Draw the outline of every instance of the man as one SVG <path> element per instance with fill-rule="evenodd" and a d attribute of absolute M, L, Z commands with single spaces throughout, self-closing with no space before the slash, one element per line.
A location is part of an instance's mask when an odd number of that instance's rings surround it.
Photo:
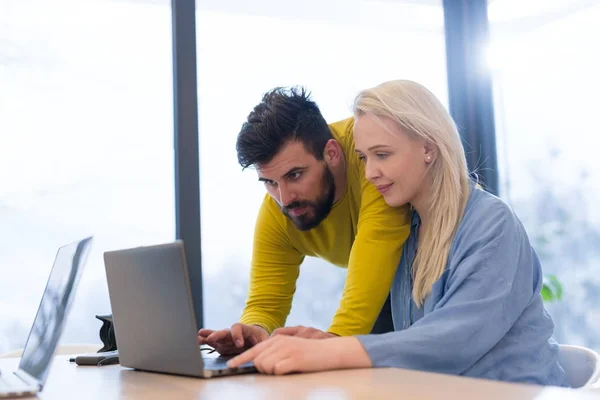
<path fill-rule="evenodd" d="M 236 146 L 239 164 L 244 168 L 255 167 L 268 192 L 259 211 L 255 229 L 249 295 L 240 322 L 228 329 L 217 331 L 203 329 L 199 331 L 199 342 L 216 348 L 222 354 L 238 353 L 266 339 L 273 333 L 319 338 L 336 335 L 345 336 L 371 332 L 389 292 L 405 240 L 409 233 L 408 209 L 388 207 L 378 189 L 366 180 L 363 165 L 354 149 L 352 118 L 328 125 L 316 105 L 304 89 L 288 89 L 276 88 L 267 93 L 250 114 L 239 133 Z M 349 268 L 340 305 L 327 332 L 302 327 L 282 328 L 290 311 L 300 265 L 306 256 L 319 257 L 335 265 Z M 373 332 L 390 331 L 394 328 L 389 324 Z M 382 149 L 381 158 L 386 156 Z"/>

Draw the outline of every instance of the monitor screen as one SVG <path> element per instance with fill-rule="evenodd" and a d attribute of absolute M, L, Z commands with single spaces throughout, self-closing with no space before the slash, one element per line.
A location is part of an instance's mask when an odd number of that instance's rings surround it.
<path fill-rule="evenodd" d="M 65 320 L 73 298 L 91 243 L 91 237 L 62 247 L 58 251 L 43 295 L 23 353 L 19 368 L 38 380 L 41 384 L 45 382 L 49 368 L 64 327 Z"/>

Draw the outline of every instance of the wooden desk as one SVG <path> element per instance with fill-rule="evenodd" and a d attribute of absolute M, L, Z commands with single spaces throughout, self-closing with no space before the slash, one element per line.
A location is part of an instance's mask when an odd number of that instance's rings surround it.
<path fill-rule="evenodd" d="M 218 378 L 206 380 L 168 375 L 142 372 L 125 369 L 118 365 L 100 367 L 78 366 L 69 362 L 67 356 L 56 356 L 46 386 L 38 397 L 45 400 L 61 399 L 162 399 L 236 399 L 253 400 L 282 399 L 286 400 L 305 399 L 379 399 L 383 398 L 406 399 L 503 399 L 518 400 L 522 399 L 553 400 L 585 399 L 600 398 L 600 394 L 592 392 L 555 388 L 511 384 L 398 369 L 373 369 L 338 371 L 312 374 L 300 374 L 276 377 L 253 374 Z M 5 372 L 15 368 L 19 359 L 0 359 L 0 368 Z"/>

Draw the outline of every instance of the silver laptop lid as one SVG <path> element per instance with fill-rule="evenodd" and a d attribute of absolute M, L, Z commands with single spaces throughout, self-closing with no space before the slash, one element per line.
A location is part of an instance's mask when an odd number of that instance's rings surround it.
<path fill-rule="evenodd" d="M 180 240 L 172 243 L 108 252 L 104 253 L 105 264 L 116 339 L 118 344 L 120 365 L 127 367 L 152 371 L 186 375 L 201 376 L 203 371 L 202 360 L 198 343 L 195 315 L 183 244 Z"/>
<path fill-rule="evenodd" d="M 92 237 L 81 240 L 61 247 L 58 251 L 45 289 L 19 364 L 19 373 L 24 372 L 35 380 L 41 387 L 45 383 L 51 362 L 53 358 L 64 327 L 66 318 L 69 310 L 91 245 Z"/>

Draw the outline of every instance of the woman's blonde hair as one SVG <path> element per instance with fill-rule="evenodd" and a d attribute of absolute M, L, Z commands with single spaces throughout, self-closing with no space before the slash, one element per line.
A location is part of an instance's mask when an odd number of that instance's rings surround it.
<path fill-rule="evenodd" d="M 453 238 L 462 218 L 469 195 L 469 175 L 464 150 L 455 124 L 448 112 L 434 94 L 420 84 L 405 80 L 393 80 L 360 92 L 355 99 L 352 110 L 357 117 L 367 114 L 377 117 L 387 117 L 395 121 L 404 132 L 411 137 L 423 139 L 433 145 L 437 151 L 427 173 L 430 184 L 429 222 L 421 238 L 412 270 L 413 286 L 412 295 L 416 304 L 421 307 L 434 284 L 444 272 Z"/>

